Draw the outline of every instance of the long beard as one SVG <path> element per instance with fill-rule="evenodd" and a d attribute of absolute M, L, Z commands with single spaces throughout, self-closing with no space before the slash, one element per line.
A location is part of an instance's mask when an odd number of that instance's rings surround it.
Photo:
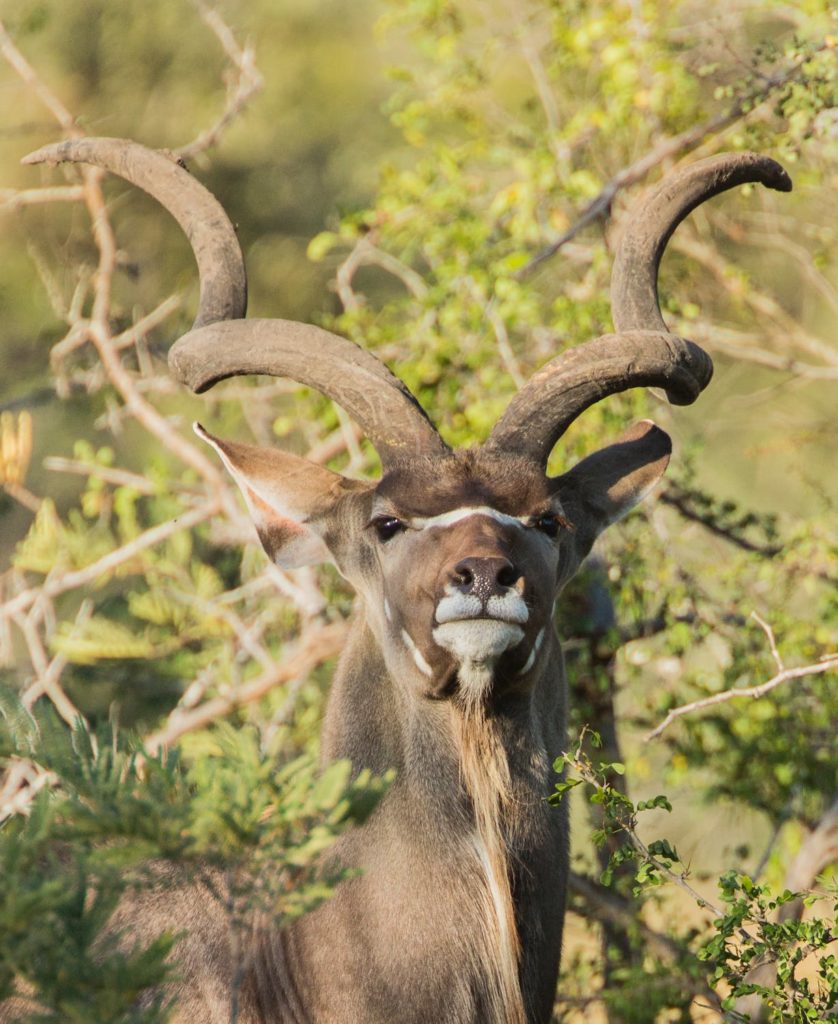
<path fill-rule="evenodd" d="M 465 662 L 460 666 L 454 716 L 463 782 L 472 803 L 476 829 L 474 848 L 485 884 L 486 941 L 490 946 L 489 982 L 491 990 L 489 996 L 492 1024 L 526 1024 L 519 978 L 520 943 L 510 885 L 508 848 L 503 829 L 503 818 L 511 811 L 513 796 L 508 759 L 499 735 L 496 722 L 487 710 L 487 700 L 493 685 L 493 667 L 485 663 Z"/>

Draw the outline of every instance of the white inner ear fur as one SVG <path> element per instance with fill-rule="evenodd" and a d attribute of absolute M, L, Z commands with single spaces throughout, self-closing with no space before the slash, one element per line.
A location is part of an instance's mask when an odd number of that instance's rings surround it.
<path fill-rule="evenodd" d="M 233 462 L 221 446 L 197 421 L 193 426 L 194 432 L 215 450 L 241 491 L 261 541 L 272 560 L 282 568 L 293 568 L 333 561 L 332 556 L 319 534 L 306 523 L 306 509 L 294 506 L 290 488 L 284 489 L 269 479 L 245 474 Z M 270 543 L 273 533 L 281 534 L 281 543 Z"/>

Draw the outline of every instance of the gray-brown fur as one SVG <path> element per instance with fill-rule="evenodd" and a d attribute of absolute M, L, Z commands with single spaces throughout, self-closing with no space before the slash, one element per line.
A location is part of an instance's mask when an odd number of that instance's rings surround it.
<path fill-rule="evenodd" d="M 200 308 L 195 330 L 176 346 L 172 366 L 181 379 L 200 389 L 236 372 L 265 372 L 306 381 L 344 404 L 379 448 L 386 474 L 378 484 L 348 480 L 290 454 L 202 437 L 215 447 L 241 488 L 269 556 L 285 567 L 332 559 L 357 592 L 355 627 L 335 673 L 322 735 L 323 758 L 349 758 L 356 772 L 396 770 L 396 781 L 366 825 L 343 836 L 335 852 L 340 864 L 360 869 L 320 908 L 281 931 L 263 918 L 254 919 L 245 942 L 239 1020 L 246 1024 L 546 1024 L 551 1015 L 560 955 L 568 865 L 567 815 L 545 802 L 553 786 L 551 763 L 564 746 L 566 695 L 561 650 L 552 622 L 553 603 L 601 531 L 645 497 L 665 470 L 671 448 L 668 436 L 647 421 L 554 480 L 544 474 L 551 447 L 573 419 L 595 400 L 629 387 L 660 383 L 676 401 L 692 401 L 709 380 L 711 363 L 697 346 L 668 334 L 657 309 L 656 270 L 666 240 L 687 211 L 709 196 L 746 179 L 785 189 L 788 181 L 763 157 L 719 156 L 669 183 L 630 221 L 618 266 L 615 318 L 618 331 L 556 358 L 522 389 L 482 450 L 451 453 L 406 388 L 367 352 L 315 328 L 278 321 L 218 320 L 217 310 L 236 309 L 239 247 L 228 245 L 229 296 L 213 275 L 211 309 Z M 119 909 L 133 936 L 172 927 L 190 932 L 177 951 L 181 970 L 179 1022 L 228 1021 L 234 960 L 223 915 L 198 888 L 148 892 Z M 145 162 L 131 143 L 130 160 L 114 159 L 114 143 L 41 150 L 37 159 L 82 159 L 100 163 L 140 185 L 174 211 L 188 231 L 206 214 L 207 193 L 193 207 L 172 199 L 167 177 L 157 185 L 158 157 Z M 321 341 L 322 366 L 314 372 L 305 339 Z M 227 237 L 226 220 L 216 215 L 220 233 L 201 247 Z M 201 276 L 216 274 L 198 252 Z"/>

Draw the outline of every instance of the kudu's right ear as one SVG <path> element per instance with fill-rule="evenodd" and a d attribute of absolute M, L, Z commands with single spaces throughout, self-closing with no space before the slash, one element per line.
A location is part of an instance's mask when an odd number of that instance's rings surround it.
<path fill-rule="evenodd" d="M 218 453 L 243 494 L 260 539 L 268 555 L 276 564 L 286 569 L 335 560 L 323 539 L 325 527 L 324 517 L 332 510 L 344 491 L 347 482 L 342 476 L 307 460 L 283 451 L 219 439 L 209 433 L 197 422 L 194 426 L 195 433 L 212 446 Z"/>

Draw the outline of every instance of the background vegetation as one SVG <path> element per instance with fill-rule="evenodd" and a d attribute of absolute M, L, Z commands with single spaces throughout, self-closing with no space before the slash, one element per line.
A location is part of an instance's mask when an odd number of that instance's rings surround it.
<path fill-rule="evenodd" d="M 0 810 L 0 997 L 23 981 L 39 995 L 43 1020 L 162 1021 L 166 1004 L 136 1010 L 136 995 L 162 978 L 173 935 L 131 953 L 94 954 L 96 937 L 125 887 L 143 884 L 148 857 L 228 868 L 225 901 L 234 931 L 255 902 L 290 916 L 329 896 L 318 858 L 344 826 L 367 815 L 387 780 L 350 780 L 345 765 L 315 774 L 316 737 L 332 659 L 345 637 L 352 594 L 330 571 L 284 573 L 266 564 L 230 485 L 187 430 L 192 418 L 225 435 L 281 445 L 351 474 L 375 473 L 376 457 L 339 409 L 282 381 L 230 381 L 200 400 L 186 397 L 165 375 L 165 351 L 190 322 L 196 275 L 179 230 L 143 195 L 94 171 L 20 169 L 18 159 L 41 144 L 75 132 L 124 136 L 181 152 L 236 220 L 249 265 L 252 314 L 318 320 L 374 349 L 406 380 L 452 443 L 482 441 L 515 389 L 550 355 L 610 329 L 607 289 L 613 244 L 633 196 L 681 160 L 750 147 L 780 158 L 796 182 L 791 197 L 746 188 L 703 207 L 674 236 L 663 270 L 664 311 L 672 328 L 710 348 L 717 378 L 693 408 L 672 410 L 654 394 L 628 394 L 587 412 L 554 455 L 556 470 L 610 439 L 630 419 L 651 414 L 676 440 L 674 463 L 657 498 L 611 533 L 562 601 L 558 621 L 568 654 L 574 713 L 566 793 L 575 792 L 573 911 L 556 1008 L 557 1021 L 824 1020 L 838 998 L 834 950 L 835 876 L 821 876 L 838 852 L 834 577 L 836 231 L 832 193 L 838 183 L 834 13 L 824 1 L 703 4 L 675 0 L 352 3 L 254 0 L 245 6 L 147 0 L 17 0 L 0 32 L 1 302 L 0 678 L 4 686 Z M 278 864 L 272 885 L 254 888 L 266 856 Z"/>

